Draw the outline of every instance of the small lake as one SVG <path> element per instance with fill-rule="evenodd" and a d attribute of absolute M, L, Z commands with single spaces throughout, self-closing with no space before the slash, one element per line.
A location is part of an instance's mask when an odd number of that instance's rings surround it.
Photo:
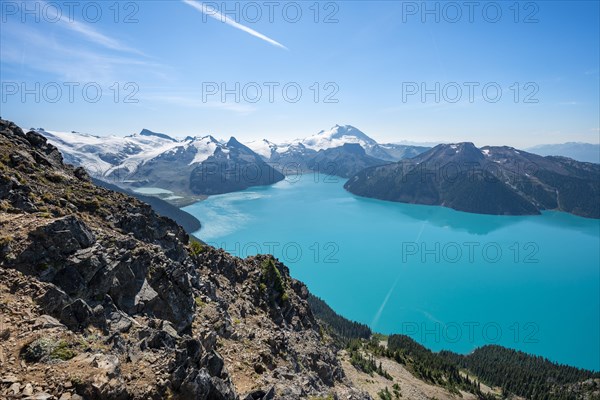
<path fill-rule="evenodd" d="M 361 198 L 343 190 L 344 179 L 315 174 L 291 177 L 272 186 L 253 188 L 240 192 L 214 196 L 183 209 L 201 220 L 203 227 L 196 235 L 207 242 L 242 257 L 259 253 L 271 253 L 290 268 L 292 276 L 306 283 L 312 293 L 324 299 L 335 311 L 348 318 L 365 323 L 378 333 L 405 333 L 432 350 L 448 349 L 465 354 L 484 344 L 497 344 L 544 356 L 554 361 L 600 371 L 600 221 L 547 211 L 540 216 L 493 216 L 464 213 L 441 207 L 401 204 Z"/>

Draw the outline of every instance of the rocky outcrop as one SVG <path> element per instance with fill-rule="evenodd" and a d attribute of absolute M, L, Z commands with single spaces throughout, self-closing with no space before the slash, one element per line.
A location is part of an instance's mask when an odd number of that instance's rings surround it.
<path fill-rule="evenodd" d="M 350 399 L 369 398 L 349 385 L 339 364 L 334 348 L 324 343 L 318 326 L 306 301 L 309 292 L 303 284 L 290 278 L 287 268 L 272 258 L 254 257 L 243 260 L 199 243 L 190 244 L 187 234 L 171 220 L 156 215 L 149 206 L 130 197 L 95 186 L 84 171 L 63 164 L 60 153 L 36 132 L 25 133 L 11 122 L 0 121 L 0 338 L 0 398 L 120 399 L 297 399 L 317 396 Z"/>

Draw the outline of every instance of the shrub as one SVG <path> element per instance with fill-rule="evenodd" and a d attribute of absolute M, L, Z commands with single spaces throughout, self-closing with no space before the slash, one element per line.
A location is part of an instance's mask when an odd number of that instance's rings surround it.
<path fill-rule="evenodd" d="M 203 252 L 204 251 L 204 247 L 200 242 L 196 241 L 191 241 L 190 246 L 190 251 L 193 256 L 197 256 Z"/>
<path fill-rule="evenodd" d="M 55 341 L 51 339 L 41 338 L 30 343 L 22 349 L 21 354 L 24 359 L 29 362 L 46 362 L 58 360 L 62 361 L 66 361 L 74 357 L 76 354 L 69 343 L 64 340 Z"/>
<path fill-rule="evenodd" d="M 197 308 L 202 308 L 207 305 L 206 304 L 198 295 L 194 300 L 195 300 L 195 305 L 196 303 Z"/>
<path fill-rule="evenodd" d="M 286 301 L 290 298 L 286 292 L 286 286 L 285 281 L 281 274 L 279 270 L 276 266 L 272 258 L 268 258 L 262 262 L 261 267 L 261 281 L 260 288 L 262 293 L 268 287 L 272 287 L 277 293 L 280 301 Z"/>
<path fill-rule="evenodd" d="M 52 351 L 49 356 L 50 360 L 59 360 L 66 361 L 72 359 L 77 354 L 72 350 L 67 342 L 63 340 L 61 340 Z"/>

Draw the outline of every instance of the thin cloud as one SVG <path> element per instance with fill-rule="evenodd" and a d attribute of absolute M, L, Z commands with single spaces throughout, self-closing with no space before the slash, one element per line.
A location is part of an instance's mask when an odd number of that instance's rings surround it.
<path fill-rule="evenodd" d="M 231 19 L 225 15 L 221 13 L 213 7 L 205 4 L 204 3 L 191 0 L 183 0 L 183 2 L 191 6 L 204 14 L 229 25 L 237 29 L 241 30 L 270 44 L 277 47 L 281 48 L 285 50 L 289 50 L 286 46 L 254 30 Z"/>
<path fill-rule="evenodd" d="M 101 51 L 91 50 L 74 44 L 63 38 L 57 38 L 36 26 L 27 26 L 23 24 L 7 24 L 2 30 L 2 46 L 0 46 L 0 57 L 2 61 L 2 68 L 10 66 L 21 74 L 27 71 L 39 71 L 48 73 L 59 79 L 72 82 L 93 82 L 110 85 L 116 81 L 125 81 L 137 82 L 140 76 L 141 71 L 146 71 L 159 79 L 168 79 L 171 74 L 164 65 L 131 55 L 112 54 Z M 37 81 L 40 77 L 34 74 L 33 78 Z"/>
<path fill-rule="evenodd" d="M 139 55 L 145 55 L 141 52 L 124 45 L 117 40 L 107 36 L 101 33 L 89 25 L 73 20 L 64 19 L 62 14 L 60 15 L 56 13 L 53 7 L 46 7 L 46 13 L 49 13 L 48 18 L 60 21 L 60 26 L 77 33 L 84 37 L 85 39 L 108 49 L 132 53 Z M 45 4 L 42 0 L 40 3 Z"/>

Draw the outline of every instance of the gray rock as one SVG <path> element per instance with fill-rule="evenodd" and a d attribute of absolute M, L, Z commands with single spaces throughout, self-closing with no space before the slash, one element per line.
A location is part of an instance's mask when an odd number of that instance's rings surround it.
<path fill-rule="evenodd" d="M 108 321 L 108 327 L 111 332 L 116 332 L 123 333 L 128 332 L 131 328 L 133 324 L 131 318 L 121 311 L 117 310 L 110 313 Z"/>
<path fill-rule="evenodd" d="M 223 371 L 224 365 L 224 361 L 220 354 L 213 350 L 205 358 L 207 359 L 202 363 L 207 366 L 208 371 L 212 376 L 221 377 Z"/>
<path fill-rule="evenodd" d="M 164 348 L 171 349 L 175 348 L 176 342 L 174 338 L 165 331 L 161 330 L 154 330 L 146 340 L 147 346 L 152 349 L 159 349 Z"/>
<path fill-rule="evenodd" d="M 35 319 L 32 329 L 36 330 L 56 328 L 65 329 L 67 328 L 55 318 L 51 316 L 47 315 L 42 315 Z"/>
<path fill-rule="evenodd" d="M 60 319 L 69 329 L 76 330 L 81 330 L 92 324 L 93 311 L 87 303 L 81 299 L 78 299 L 62 309 Z"/>
<path fill-rule="evenodd" d="M 207 400 L 212 386 L 210 377 L 205 370 L 193 370 L 186 376 L 179 389 L 179 398 L 183 400 Z"/>

